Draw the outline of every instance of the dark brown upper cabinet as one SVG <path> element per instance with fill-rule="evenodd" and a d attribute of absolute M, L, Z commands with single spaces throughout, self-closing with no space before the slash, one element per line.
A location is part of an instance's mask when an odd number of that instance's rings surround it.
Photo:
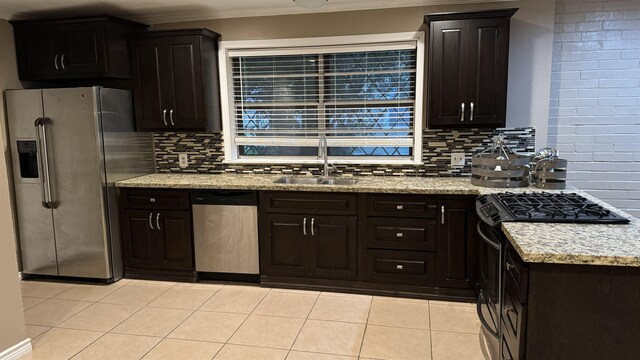
<path fill-rule="evenodd" d="M 433 14 L 425 16 L 425 23 L 429 25 L 430 39 L 428 59 L 428 116 L 427 123 L 429 128 L 458 127 L 500 127 L 505 125 L 506 116 L 510 17 L 519 9 L 506 9 L 478 12 Z"/>
<path fill-rule="evenodd" d="M 188 30 L 154 31 L 135 35 L 131 41 L 131 49 L 133 66 L 134 96 L 137 131 L 219 131 L 221 127 L 220 103 L 217 56 L 217 41 L 220 35 L 207 29 L 192 29 Z"/>
<path fill-rule="evenodd" d="M 130 58 L 126 38 L 132 33 L 145 31 L 147 25 L 108 16 L 53 20 L 11 21 L 14 30 L 16 45 L 19 74 L 21 80 L 43 81 L 77 79 L 95 79 L 102 78 L 125 79 L 131 78 Z"/>

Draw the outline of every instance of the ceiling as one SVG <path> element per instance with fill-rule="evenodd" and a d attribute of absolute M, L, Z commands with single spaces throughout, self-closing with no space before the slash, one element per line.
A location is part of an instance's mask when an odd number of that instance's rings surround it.
<path fill-rule="evenodd" d="M 486 0 L 329 0 L 329 4 L 321 8 L 312 10 L 301 8 L 295 5 L 292 0 L 0 0 L 0 18 L 15 20 L 51 17 L 63 17 L 102 14 L 114 15 L 151 24 L 210 19 L 308 13 L 313 12 L 328 12 L 430 5 L 458 4 L 490 2 Z M 493 0 L 493 2 L 500 1 L 514 1 L 512 0 Z"/>

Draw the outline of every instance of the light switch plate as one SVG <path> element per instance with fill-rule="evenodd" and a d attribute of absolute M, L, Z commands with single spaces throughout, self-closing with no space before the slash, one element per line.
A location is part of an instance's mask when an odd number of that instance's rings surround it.
<path fill-rule="evenodd" d="M 188 167 L 188 154 L 184 153 L 180 153 L 179 156 L 179 164 L 180 168 L 184 168 Z"/>
<path fill-rule="evenodd" d="M 465 161 L 465 153 L 451 153 L 451 166 L 464 166 L 466 162 Z"/>

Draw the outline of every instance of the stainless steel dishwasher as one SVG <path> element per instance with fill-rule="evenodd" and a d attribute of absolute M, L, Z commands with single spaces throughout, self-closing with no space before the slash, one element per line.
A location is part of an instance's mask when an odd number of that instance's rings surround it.
<path fill-rule="evenodd" d="M 201 278 L 207 278 L 252 281 L 259 281 L 259 269 L 257 195 L 256 191 L 194 190 L 191 194 L 193 221 L 196 270 Z"/>

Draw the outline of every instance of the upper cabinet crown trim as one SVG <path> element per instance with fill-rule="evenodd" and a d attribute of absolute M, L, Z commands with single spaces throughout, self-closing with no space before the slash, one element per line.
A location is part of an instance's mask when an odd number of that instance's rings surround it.
<path fill-rule="evenodd" d="M 424 16 L 424 22 L 428 25 L 434 21 L 460 20 L 473 19 L 496 18 L 504 17 L 511 18 L 519 9 L 517 8 L 509 8 L 505 9 L 501 9 L 481 11 L 471 12 L 452 12 L 438 13 L 428 14 Z"/>
<path fill-rule="evenodd" d="M 97 22 L 107 22 L 119 23 L 131 27 L 137 27 L 141 29 L 147 29 L 149 25 L 137 22 L 108 15 L 98 15 L 100 16 L 84 17 L 60 18 L 41 20 L 34 19 L 30 20 L 14 20 L 10 21 L 11 25 L 14 27 L 37 25 L 45 25 L 68 24 L 78 23 Z"/>
<path fill-rule="evenodd" d="M 163 37 L 186 36 L 202 36 L 214 39 L 218 39 L 222 36 L 218 33 L 209 29 L 203 28 L 194 28 L 192 29 L 168 30 L 152 30 L 147 32 L 134 34 L 131 36 L 134 38 L 154 38 Z"/>

